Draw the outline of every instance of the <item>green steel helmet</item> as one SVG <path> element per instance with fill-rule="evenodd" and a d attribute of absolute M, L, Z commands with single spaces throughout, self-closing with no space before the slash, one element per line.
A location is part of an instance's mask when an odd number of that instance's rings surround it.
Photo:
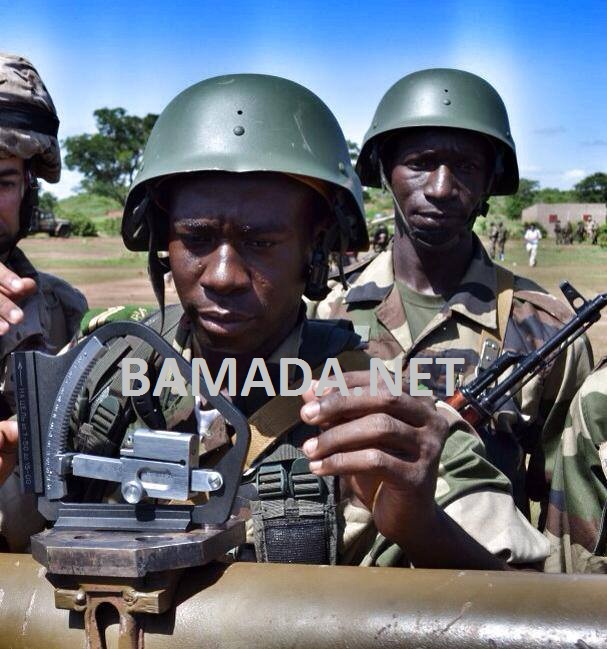
<path fill-rule="evenodd" d="M 151 217 L 149 191 L 159 180 L 172 175 L 203 171 L 256 172 L 262 171 L 283 173 L 322 183 L 331 190 L 332 212 L 341 225 L 342 243 L 349 250 L 367 250 L 368 242 L 360 182 L 351 164 L 345 138 L 337 121 L 327 106 L 313 93 L 301 85 L 279 77 L 254 74 L 235 74 L 208 79 L 189 87 L 170 102 L 159 117 L 151 133 L 144 152 L 142 165 L 127 198 L 122 225 L 122 233 L 126 246 L 132 250 L 147 250 L 150 246 L 150 225 L 154 218 L 163 218 L 158 212 Z"/>
<path fill-rule="evenodd" d="M 498 157 L 492 185 L 488 195 L 505 195 L 517 193 L 519 176 L 515 145 L 511 134 L 507 112 L 501 97 L 493 87 L 482 78 L 468 72 L 452 69 L 429 69 L 416 72 L 402 78 L 391 87 L 382 98 L 373 118 L 371 126 L 365 135 L 361 152 L 357 162 L 356 169 L 364 186 L 381 187 L 379 163 L 380 146 L 387 137 L 399 130 L 423 127 L 442 127 L 469 130 L 489 137 L 496 146 Z"/>

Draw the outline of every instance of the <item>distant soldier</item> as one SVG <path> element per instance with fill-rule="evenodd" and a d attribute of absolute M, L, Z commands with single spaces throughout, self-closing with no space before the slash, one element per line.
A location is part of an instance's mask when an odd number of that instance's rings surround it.
<path fill-rule="evenodd" d="M 496 223 L 492 223 L 490 229 L 489 235 L 490 245 L 490 257 L 495 260 L 496 255 L 497 247 L 499 232 L 499 228 Z"/>
<path fill-rule="evenodd" d="M 503 222 L 500 222 L 498 226 L 498 234 L 497 238 L 499 258 L 500 261 L 504 261 L 505 257 L 505 246 L 508 236 L 508 231 Z"/>
<path fill-rule="evenodd" d="M 586 231 L 584 221 L 579 221 L 577 224 L 576 231 L 576 235 L 578 243 L 582 243 L 585 241 Z"/>
<path fill-rule="evenodd" d="M 526 250 L 529 256 L 529 267 L 535 267 L 537 262 L 537 253 L 539 242 L 541 238 L 541 232 L 533 222 L 526 231 L 524 237 L 526 244 Z"/>
<path fill-rule="evenodd" d="M 554 232 L 557 245 L 561 245 L 563 242 L 563 229 L 562 231 L 560 220 L 556 219 L 554 227 Z"/>
<path fill-rule="evenodd" d="M 373 238 L 373 250 L 376 252 L 380 252 L 385 251 L 387 247 L 390 239 L 389 235 L 389 231 L 386 225 L 382 224 L 381 223 L 375 231 Z"/>
<path fill-rule="evenodd" d="M 573 245 L 573 228 L 572 224 L 569 220 L 564 228 L 563 235 L 563 243 L 566 245 Z"/>
<path fill-rule="evenodd" d="M 598 222 L 592 219 L 588 223 L 587 231 L 588 235 L 588 239 L 590 240 L 592 245 L 597 245 L 598 238 L 599 228 Z"/>

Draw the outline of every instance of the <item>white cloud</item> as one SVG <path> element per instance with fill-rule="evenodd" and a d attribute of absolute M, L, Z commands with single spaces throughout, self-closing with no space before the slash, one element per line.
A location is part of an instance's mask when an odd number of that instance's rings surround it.
<path fill-rule="evenodd" d="M 571 169 L 564 172 L 563 175 L 564 179 L 572 181 L 575 180 L 579 180 L 583 178 L 589 174 L 583 169 Z"/>
<path fill-rule="evenodd" d="M 76 171 L 71 171 L 63 167 L 60 182 L 56 184 L 51 184 L 41 181 L 42 189 L 50 192 L 60 199 L 65 198 L 76 193 L 77 188 L 83 178 L 80 173 Z"/>
<path fill-rule="evenodd" d="M 525 165 L 527 166 L 522 166 L 520 169 L 521 173 L 525 174 L 542 172 L 542 168 L 540 166 L 536 165 Z"/>

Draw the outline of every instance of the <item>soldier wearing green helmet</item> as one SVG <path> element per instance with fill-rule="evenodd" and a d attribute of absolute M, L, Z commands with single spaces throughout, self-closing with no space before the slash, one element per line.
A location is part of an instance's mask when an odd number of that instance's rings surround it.
<path fill-rule="evenodd" d="M 526 354 L 540 346 L 551 333 L 570 317 L 569 309 L 530 280 L 524 279 L 493 263 L 472 228 L 477 217 L 487 214 L 489 196 L 515 194 L 519 180 L 515 147 L 504 102 L 494 88 L 481 77 L 455 69 L 429 69 L 409 74 L 394 84 L 382 98 L 366 134 L 356 168 L 364 185 L 383 187 L 394 198 L 395 232 L 392 248 L 372 258 L 349 277 L 349 288 L 337 286 L 317 308 L 318 317 L 348 317 L 369 345 L 367 350 L 393 368 L 394 359 L 452 357 L 460 359 L 458 380 L 462 385 L 494 360 L 504 349 Z M 500 409 L 489 426 L 480 432 L 487 447 L 488 458 L 512 480 L 516 504 L 529 517 L 531 499 L 547 507 L 548 481 L 567 407 L 591 365 L 591 353 L 586 340 L 581 340 Z M 439 397 L 445 394 L 445 380 L 440 366 L 428 365 L 429 379 L 423 383 Z"/>
<path fill-rule="evenodd" d="M 307 321 L 301 297 L 325 294 L 329 252 L 365 249 L 368 244 L 362 209 L 361 186 L 349 161 L 345 139 L 332 113 L 313 93 L 298 84 L 276 77 L 246 74 L 211 78 L 184 91 L 165 108 L 151 133 L 140 172 L 128 196 L 123 222 L 123 237 L 128 248 L 149 251 L 151 278 L 163 307 L 163 272 L 170 268 L 181 304 L 164 308 L 149 321 L 187 358 L 204 357 L 214 378 L 227 358 L 236 358 L 235 404 L 249 417 L 253 439 L 235 510 L 248 519 L 248 543 L 236 551 L 236 559 L 281 562 L 366 564 L 503 568 L 506 561 L 531 563 L 544 557 L 546 541 L 523 520 L 510 497 L 508 481 L 484 460 L 481 442 L 449 409 L 427 398 L 393 397 L 382 384 L 378 396 L 370 396 L 369 360 L 348 322 Z M 217 413 L 195 398 L 163 393 L 132 401 L 121 396 L 118 369 L 106 374 L 91 373 L 87 383 L 88 403 L 79 405 L 74 447 L 92 453 L 115 453 L 129 427 L 140 425 L 159 429 L 199 430 L 206 452 L 216 451 L 231 441 Z M 311 389 L 299 399 L 268 395 L 264 388 L 241 389 L 254 359 L 262 358 L 277 393 L 282 359 L 301 359 L 314 369 L 338 357 L 348 385 L 361 391 L 346 397 L 334 390 L 317 397 Z M 465 531 L 469 505 L 488 518 L 497 516 L 503 525 L 500 533 L 471 536 Z M 487 493 L 501 494 L 500 514 L 484 507 Z M 300 367 L 292 365 L 291 382 L 301 379 Z"/>

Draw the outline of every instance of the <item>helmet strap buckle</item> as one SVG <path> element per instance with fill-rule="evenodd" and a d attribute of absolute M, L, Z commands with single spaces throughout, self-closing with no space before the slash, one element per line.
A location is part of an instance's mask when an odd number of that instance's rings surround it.
<path fill-rule="evenodd" d="M 305 296 L 312 300 L 322 300 L 328 295 L 329 291 L 328 285 L 329 271 L 329 263 L 330 251 L 334 249 L 334 243 L 339 236 L 343 246 L 343 241 L 344 237 L 340 235 L 341 230 L 340 225 L 336 224 L 319 235 L 318 239 L 312 253 L 307 275 L 306 284 L 304 292 Z M 340 253 L 339 268 L 343 276 Z"/>
<path fill-rule="evenodd" d="M 19 216 L 19 230 L 14 242 L 14 245 L 28 234 L 34 210 L 38 206 L 39 190 L 39 185 L 36 177 L 31 170 L 29 163 L 26 162 L 24 174 L 24 190 L 21 202 Z"/>
<path fill-rule="evenodd" d="M 313 250 L 311 261 L 308 270 L 308 274 L 304 293 L 310 300 L 321 300 L 326 297 L 329 291 L 328 287 L 329 265 L 328 256 L 323 246 L 318 246 Z"/>

